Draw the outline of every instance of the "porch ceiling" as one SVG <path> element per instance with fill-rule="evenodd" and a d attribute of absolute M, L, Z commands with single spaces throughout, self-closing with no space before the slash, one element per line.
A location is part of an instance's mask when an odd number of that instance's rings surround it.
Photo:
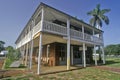
<path fill-rule="evenodd" d="M 66 43 L 68 41 L 64 39 L 63 38 L 62 36 L 54 35 L 46 33 L 43 33 L 42 38 L 42 45 L 44 45 L 56 42 L 62 43 Z M 39 39 L 40 33 L 39 36 L 38 34 L 34 40 L 34 47 L 40 46 L 39 45 Z"/>
<path fill-rule="evenodd" d="M 61 43 L 67 43 L 67 39 L 65 39 L 61 36 L 50 34 L 47 33 L 43 33 L 42 40 L 42 45 L 44 45 L 56 42 Z M 38 47 L 39 45 L 39 38 L 40 34 L 35 37 L 37 38 L 34 38 L 34 47 Z M 71 40 L 71 45 L 82 45 L 82 42 L 74 40 Z M 88 44 L 88 43 L 85 45 L 89 46 L 93 46 L 93 44 Z"/>

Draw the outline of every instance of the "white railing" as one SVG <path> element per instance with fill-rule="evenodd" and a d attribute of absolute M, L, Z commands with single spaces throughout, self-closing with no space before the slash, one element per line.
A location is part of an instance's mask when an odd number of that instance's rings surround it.
<path fill-rule="evenodd" d="M 45 21 L 43 23 L 43 31 L 49 32 L 60 35 L 67 35 L 67 28 L 63 26 L 49 22 Z"/>
<path fill-rule="evenodd" d="M 92 42 L 93 40 L 93 36 L 88 34 L 84 33 L 84 40 Z"/>
<path fill-rule="evenodd" d="M 33 27 L 33 36 L 39 32 L 41 27 L 41 20 L 37 25 Z"/>
<path fill-rule="evenodd" d="M 43 21 L 43 32 L 48 32 L 54 34 L 65 36 L 67 36 L 67 27 L 63 26 L 53 23 L 47 21 Z M 81 31 L 77 31 L 77 30 L 70 29 L 70 34 L 71 38 L 78 39 L 78 40 L 82 40 L 95 43 L 102 44 L 103 42 L 103 40 L 99 38 L 92 35 L 91 35 L 84 33 L 84 35 L 83 34 Z M 31 40 L 31 31 L 18 43 L 17 47 L 20 47 L 21 44 L 21 46 L 25 44 Z M 39 32 L 40 32 L 41 24 L 41 20 L 37 25 L 33 27 L 32 32 L 33 30 L 32 34 L 32 37 Z M 84 36 L 84 40 L 83 37 L 83 35 Z"/>
<path fill-rule="evenodd" d="M 67 28 L 64 26 L 63 26 L 53 23 L 46 21 L 44 21 L 43 24 L 43 31 L 48 32 L 55 34 L 63 35 L 67 35 Z M 76 30 L 70 29 L 70 34 L 71 38 L 80 39 L 82 39 L 83 41 L 83 35 L 84 37 L 84 39 L 85 41 L 97 43 L 103 43 L 102 39 L 101 39 L 97 37 L 93 37 L 95 36 L 84 33 L 84 35 L 83 34 L 82 32 Z"/>
<path fill-rule="evenodd" d="M 71 29 L 70 30 L 70 35 L 72 38 L 83 39 L 83 33 L 82 32 Z"/>
<path fill-rule="evenodd" d="M 102 45 L 103 41 L 102 39 L 95 36 L 93 36 L 94 42 L 97 43 L 101 43 Z"/>

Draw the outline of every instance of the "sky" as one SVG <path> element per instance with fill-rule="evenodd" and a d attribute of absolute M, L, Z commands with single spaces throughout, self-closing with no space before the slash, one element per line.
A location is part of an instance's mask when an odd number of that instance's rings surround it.
<path fill-rule="evenodd" d="M 106 14 L 109 18 L 110 20 L 110 24 L 108 25 L 103 24 L 102 30 L 104 31 L 104 43 L 106 47 L 106 45 L 115 44 L 119 44 L 120 42 L 120 9 L 120 0 L 0 0 L 0 40 L 4 41 L 6 43 L 5 46 L 9 46 L 10 45 L 15 47 L 15 42 L 21 32 L 36 9 L 40 3 L 41 2 L 46 3 L 46 4 L 51 6 L 68 14 L 73 16 L 77 16 L 78 19 L 83 20 L 88 24 L 91 17 L 86 14 L 89 10 L 90 11 L 95 8 L 97 4 L 101 4 L 101 9 L 106 9 L 104 8 L 111 9 L 111 11 L 110 12 Z"/>

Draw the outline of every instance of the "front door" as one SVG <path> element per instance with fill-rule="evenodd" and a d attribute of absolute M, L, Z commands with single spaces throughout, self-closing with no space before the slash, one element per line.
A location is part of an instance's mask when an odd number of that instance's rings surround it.
<path fill-rule="evenodd" d="M 82 62 L 82 53 L 79 49 L 79 46 L 74 46 L 73 49 L 73 64 L 81 64 Z"/>
<path fill-rule="evenodd" d="M 66 53 L 67 55 L 66 51 L 67 53 L 66 49 L 66 45 L 62 44 L 58 44 L 60 45 L 57 45 L 57 55 L 58 57 L 59 65 L 65 65 L 66 63 L 66 58 L 67 57 Z"/>

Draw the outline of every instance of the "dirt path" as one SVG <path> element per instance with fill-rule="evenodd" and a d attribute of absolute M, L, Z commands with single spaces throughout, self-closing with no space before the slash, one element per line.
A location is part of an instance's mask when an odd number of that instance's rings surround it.
<path fill-rule="evenodd" d="M 94 66 L 94 68 L 100 69 L 107 70 L 118 73 L 120 73 L 120 68 L 116 68 L 105 66 Z"/>
<path fill-rule="evenodd" d="M 26 74 L 25 70 L 0 70 L 0 79 L 3 78 L 14 76 Z"/>

